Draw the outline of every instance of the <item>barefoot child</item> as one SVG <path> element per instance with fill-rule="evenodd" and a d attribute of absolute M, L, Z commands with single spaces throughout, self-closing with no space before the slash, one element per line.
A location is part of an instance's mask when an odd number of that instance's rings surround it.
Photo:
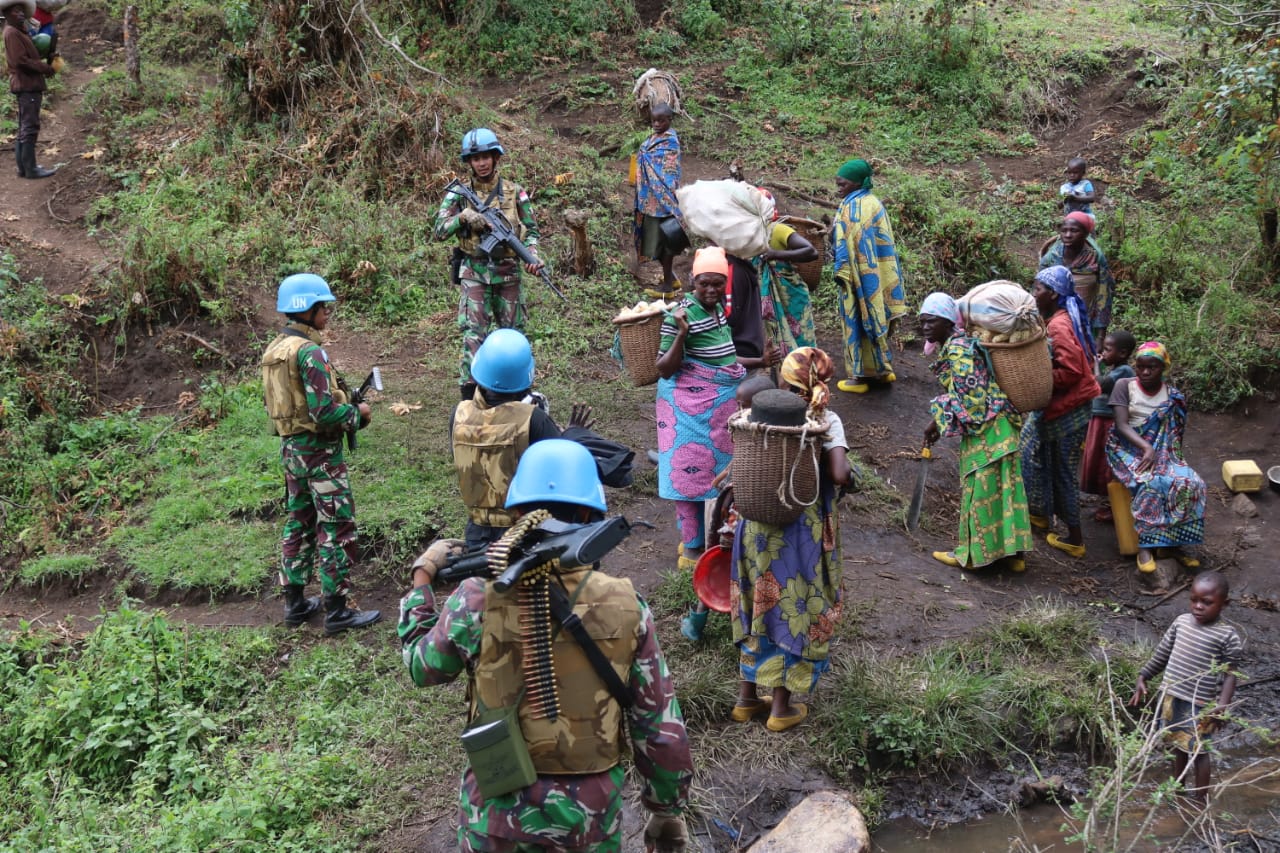
<path fill-rule="evenodd" d="M 1081 471 L 1080 490 L 1086 494 L 1107 495 L 1107 484 L 1112 478 L 1109 464 L 1106 459 L 1105 446 L 1114 422 L 1114 415 L 1108 401 L 1112 390 L 1119 379 L 1135 377 L 1135 372 L 1128 362 L 1136 346 L 1136 339 L 1128 331 L 1116 330 L 1107 334 L 1097 357 L 1095 375 L 1102 390 L 1101 394 L 1093 399 L 1091 419 L 1086 436 Z M 1112 522 L 1111 509 L 1105 504 L 1093 514 L 1097 522 Z"/>
<path fill-rule="evenodd" d="M 1193 785 L 1188 791 L 1191 797 L 1204 801 L 1211 777 L 1210 736 L 1224 724 L 1221 711 L 1232 703 L 1237 678 L 1235 668 L 1241 655 L 1242 641 L 1235 628 L 1219 620 L 1222 609 L 1228 603 L 1229 583 L 1221 573 L 1207 570 L 1196 577 L 1191 587 L 1190 612 L 1176 618 L 1139 674 L 1135 692 L 1128 705 L 1137 706 L 1147 695 L 1147 680 L 1163 671 L 1161 717 L 1167 740 L 1174 746 L 1173 777 L 1184 783 L 1189 763 L 1193 768 Z"/>

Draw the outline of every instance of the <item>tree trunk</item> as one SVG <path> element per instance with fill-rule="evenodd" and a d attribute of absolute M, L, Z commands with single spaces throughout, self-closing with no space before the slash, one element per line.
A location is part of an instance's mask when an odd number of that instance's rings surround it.
<path fill-rule="evenodd" d="M 123 33 L 126 55 L 126 70 L 129 78 L 135 88 L 140 86 L 140 64 L 138 38 L 138 14 L 136 6 L 130 5 L 125 9 Z"/>
<path fill-rule="evenodd" d="M 595 270 L 594 254 L 587 231 L 589 215 L 586 211 L 574 209 L 565 211 L 564 220 L 571 233 L 571 246 L 569 256 L 569 262 L 574 274 L 580 277 L 590 276 Z"/>

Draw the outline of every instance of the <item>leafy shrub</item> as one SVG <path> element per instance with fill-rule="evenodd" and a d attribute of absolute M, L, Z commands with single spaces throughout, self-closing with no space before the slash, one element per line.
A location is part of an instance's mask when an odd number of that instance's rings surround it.
<path fill-rule="evenodd" d="M 1110 685 L 1090 650 L 1101 642 L 1095 622 L 1084 612 L 1055 603 L 1039 602 L 963 641 L 943 644 L 922 654 L 885 660 L 880 656 L 845 655 L 834 670 L 834 701 L 818 713 L 829 717 L 830 751 L 823 759 L 833 774 L 846 775 L 856 769 L 875 770 L 907 767 L 924 771 L 947 770 L 1001 757 L 1011 742 L 1030 749 L 1082 749 L 1096 754 L 1109 748 L 1104 736 L 1109 724 L 1109 688 L 1120 689 L 1136 672 L 1136 662 L 1112 664 Z"/>

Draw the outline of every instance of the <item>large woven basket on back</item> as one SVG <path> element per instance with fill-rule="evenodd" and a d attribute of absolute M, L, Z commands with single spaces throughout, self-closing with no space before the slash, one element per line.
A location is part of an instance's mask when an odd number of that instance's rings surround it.
<path fill-rule="evenodd" d="M 810 289 L 818 287 L 825 262 L 825 249 L 826 227 L 820 222 L 801 217 L 785 216 L 778 220 L 794 229 L 814 246 L 818 254 L 817 260 L 792 264 Z"/>
<path fill-rule="evenodd" d="M 624 366 L 635 387 L 642 387 L 655 383 L 659 377 L 656 361 L 660 342 L 660 333 L 663 317 L 663 313 L 656 313 L 635 321 L 619 323 L 615 320 L 618 330 Z"/>
<path fill-rule="evenodd" d="M 981 343 L 989 354 L 996 382 L 1019 412 L 1028 413 L 1045 408 L 1050 402 L 1053 388 L 1052 363 L 1045 330 L 1042 325 L 1031 339 L 1017 343 Z"/>
<path fill-rule="evenodd" d="M 819 468 L 822 444 L 827 432 L 827 422 L 809 421 L 803 426 L 790 427 L 754 423 L 749 420 L 750 410 L 744 410 L 731 417 L 727 425 L 735 446 L 731 466 L 735 509 L 745 519 L 777 526 L 784 526 L 796 520 L 819 496 Z"/>

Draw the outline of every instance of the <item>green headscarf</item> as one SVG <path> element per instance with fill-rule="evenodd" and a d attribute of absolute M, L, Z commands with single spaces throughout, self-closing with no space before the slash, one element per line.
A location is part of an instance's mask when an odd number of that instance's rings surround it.
<path fill-rule="evenodd" d="M 837 172 L 837 176 L 857 185 L 864 190 L 872 190 L 872 170 L 869 164 L 863 159 L 850 159 L 843 164 Z"/>

